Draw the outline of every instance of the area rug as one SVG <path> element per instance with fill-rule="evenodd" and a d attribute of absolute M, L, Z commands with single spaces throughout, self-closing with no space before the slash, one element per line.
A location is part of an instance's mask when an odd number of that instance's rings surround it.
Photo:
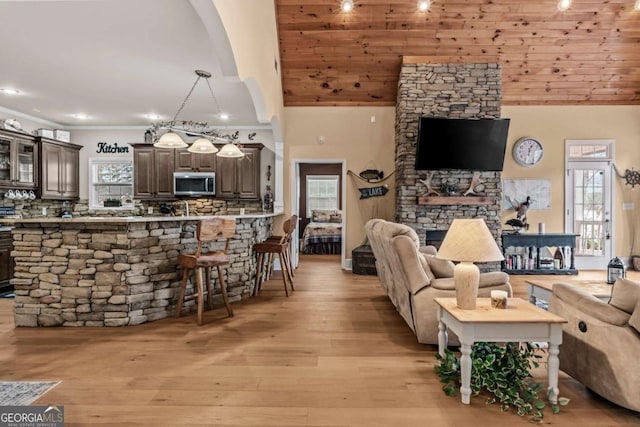
<path fill-rule="evenodd" d="M 52 388 L 61 382 L 59 381 L 53 381 L 49 382 L 0 382 L 0 406 L 20 406 L 29 405 Z"/>

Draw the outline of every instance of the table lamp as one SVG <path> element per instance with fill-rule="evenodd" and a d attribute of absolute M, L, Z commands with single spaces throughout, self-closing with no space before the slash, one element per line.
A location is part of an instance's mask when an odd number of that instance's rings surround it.
<path fill-rule="evenodd" d="M 460 262 L 454 267 L 454 279 L 457 304 L 458 308 L 471 310 L 476 308 L 476 300 L 478 292 L 480 270 L 473 262 L 493 262 L 502 261 L 504 258 L 484 220 L 480 218 L 472 219 L 454 219 L 437 253 L 436 258 Z"/>

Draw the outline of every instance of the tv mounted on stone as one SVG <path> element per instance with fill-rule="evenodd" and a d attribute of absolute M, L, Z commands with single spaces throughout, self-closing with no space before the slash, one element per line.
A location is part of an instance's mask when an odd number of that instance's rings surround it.
<path fill-rule="evenodd" d="M 504 159 L 510 119 L 506 118 L 489 118 L 473 119 L 451 118 L 421 117 L 419 123 L 415 170 L 449 170 L 456 169 L 476 171 L 503 171 Z"/>

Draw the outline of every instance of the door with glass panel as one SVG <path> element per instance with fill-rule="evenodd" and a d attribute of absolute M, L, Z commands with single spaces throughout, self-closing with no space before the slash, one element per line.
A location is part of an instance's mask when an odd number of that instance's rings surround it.
<path fill-rule="evenodd" d="M 16 139 L 15 150 L 15 159 L 14 161 L 16 165 L 15 177 L 16 185 L 22 187 L 35 187 L 37 183 L 36 167 L 37 163 L 36 152 L 36 145 L 34 142 Z"/>
<path fill-rule="evenodd" d="M 0 135 L 0 186 L 7 188 L 11 187 L 22 188 L 35 188 L 37 183 L 36 167 L 37 163 L 37 151 L 35 142 L 11 136 Z"/>
<path fill-rule="evenodd" d="M 0 183 L 3 187 L 7 187 L 11 185 L 12 181 L 11 164 L 12 164 L 11 147 L 12 139 L 0 135 Z"/>
<path fill-rule="evenodd" d="M 611 158 L 612 160 L 613 141 L 599 141 L 567 141 L 567 157 L 566 194 L 567 218 L 565 227 L 568 232 L 576 234 L 575 266 L 579 269 L 605 269 L 612 256 L 613 238 L 613 222 L 612 208 L 613 204 L 612 173 Z"/>

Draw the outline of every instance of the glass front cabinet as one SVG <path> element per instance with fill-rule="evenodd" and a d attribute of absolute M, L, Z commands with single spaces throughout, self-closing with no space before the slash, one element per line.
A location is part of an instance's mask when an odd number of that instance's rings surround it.
<path fill-rule="evenodd" d="M 0 133 L 0 188 L 35 188 L 37 185 L 37 167 L 38 163 L 36 142 L 27 137 L 9 132 L 4 131 Z"/>

